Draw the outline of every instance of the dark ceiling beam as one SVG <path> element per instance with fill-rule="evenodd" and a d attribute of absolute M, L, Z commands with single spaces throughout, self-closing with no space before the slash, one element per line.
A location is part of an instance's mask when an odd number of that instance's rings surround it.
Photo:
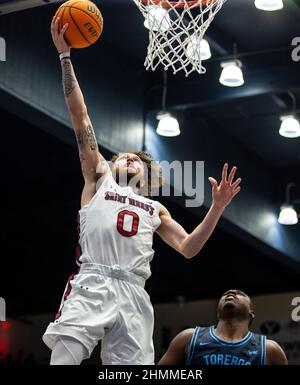
<path fill-rule="evenodd" d="M 0 3 L 0 11 L 1 15 L 24 10 L 40 6 L 47 5 L 54 3 L 62 2 L 62 0 L 8 0 L 3 3 Z"/>
<path fill-rule="evenodd" d="M 230 51 L 228 51 L 224 48 L 223 47 L 220 43 L 220 42 L 212 38 L 212 34 L 208 33 L 204 38 L 207 40 L 209 44 L 212 51 L 214 51 L 220 55 L 225 56 L 229 55 Z"/>
<path fill-rule="evenodd" d="M 195 80 L 169 84 L 168 89 L 168 99 L 167 103 L 169 108 L 178 109 L 197 108 L 209 105 L 222 103 L 247 97 L 256 96 L 271 93 L 278 93 L 300 88 L 299 65 L 297 63 L 286 66 L 271 68 L 261 71 L 257 71 L 249 73 L 245 73 L 245 85 L 237 88 L 231 88 L 220 85 L 216 76 L 209 77 L 205 76 Z M 150 92 L 148 110 L 156 110 L 160 109 L 161 91 L 159 88 L 155 87 Z"/>
<path fill-rule="evenodd" d="M 65 1 L 63 0 L 5 0 L 7 1 L 0 2 L 0 15 L 5 14 L 22 11 L 23 10 L 37 7 L 52 4 L 58 3 L 62 3 Z M 111 0 L 104 5 L 107 6 L 111 6 L 124 5 L 125 0 Z M 103 3 L 103 1 L 96 0 L 92 1 L 97 4 L 100 8 Z M 129 6 L 131 0 L 127 0 Z"/>
<path fill-rule="evenodd" d="M 39 127 L 44 131 L 52 135 L 73 147 L 76 147 L 76 140 L 74 140 L 74 134 L 67 125 L 63 124 L 47 114 L 40 111 L 34 108 L 30 105 L 24 101 L 18 98 L 6 91 L 0 88 L 0 104 L 3 109 L 13 114 L 17 114 L 21 118 L 29 122 L 34 126 Z"/>
<path fill-rule="evenodd" d="M 232 54 L 233 54 L 233 44 L 235 43 L 234 39 L 230 38 L 228 34 L 223 31 L 214 24 L 212 24 L 208 29 L 205 37 L 208 41 L 210 45 L 212 50 L 216 52 L 220 55 L 225 56 Z M 238 50 L 242 52 L 242 47 L 238 45 Z"/>

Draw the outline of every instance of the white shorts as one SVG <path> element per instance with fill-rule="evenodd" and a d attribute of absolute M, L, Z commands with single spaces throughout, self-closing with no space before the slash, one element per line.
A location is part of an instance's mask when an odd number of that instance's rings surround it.
<path fill-rule="evenodd" d="M 144 289 L 145 280 L 137 275 L 120 270 L 119 266 L 111 267 L 95 264 L 83 263 L 78 274 L 70 277 L 63 296 L 60 309 L 55 321 L 49 325 L 43 337 L 43 341 L 51 350 L 55 345 L 58 336 L 67 336 L 75 338 L 86 347 L 88 354 L 84 359 L 89 358 L 96 345 L 102 340 L 101 358 L 104 365 L 114 364 L 125 365 L 154 365 L 153 332 L 153 308 L 148 294 Z"/>

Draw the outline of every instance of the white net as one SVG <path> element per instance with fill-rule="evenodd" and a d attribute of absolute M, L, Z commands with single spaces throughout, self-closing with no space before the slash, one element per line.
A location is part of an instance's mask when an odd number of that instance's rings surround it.
<path fill-rule="evenodd" d="M 175 1 L 153 0 L 133 0 L 141 11 L 145 19 L 145 27 L 149 29 L 149 43 L 145 65 L 146 69 L 155 70 L 161 63 L 165 70 L 172 69 L 174 74 L 183 70 L 187 77 L 191 72 L 196 71 L 200 74 L 207 72 L 202 64 L 205 47 L 203 37 L 214 17 L 226 0 L 201 0 L 195 1 L 181 0 Z"/>

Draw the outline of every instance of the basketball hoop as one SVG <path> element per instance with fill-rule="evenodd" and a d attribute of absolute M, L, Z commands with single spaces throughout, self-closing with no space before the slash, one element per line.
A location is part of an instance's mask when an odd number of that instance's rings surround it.
<path fill-rule="evenodd" d="M 196 0 L 192 1 L 186 0 L 173 1 L 159 0 L 133 0 L 140 10 L 145 19 L 144 26 L 149 29 L 149 42 L 145 64 L 146 70 L 150 69 L 154 71 L 161 63 L 165 70 L 172 69 L 174 74 L 182 70 L 184 71 L 186 76 L 195 71 L 202 75 L 206 71 L 202 64 L 203 57 L 201 55 L 201 43 L 205 33 L 216 14 L 221 8 L 223 4 L 226 0 Z"/>

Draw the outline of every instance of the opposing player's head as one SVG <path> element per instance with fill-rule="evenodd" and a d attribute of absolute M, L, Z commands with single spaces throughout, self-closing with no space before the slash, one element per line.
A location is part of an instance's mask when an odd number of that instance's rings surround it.
<path fill-rule="evenodd" d="M 135 186 L 139 190 L 143 187 L 145 187 L 145 195 L 151 196 L 152 189 L 159 188 L 162 184 L 162 178 L 160 166 L 155 161 L 150 154 L 142 151 L 137 152 L 126 152 L 117 154 L 112 157 L 113 169 L 117 183 Z"/>
<path fill-rule="evenodd" d="M 240 290 L 232 289 L 225 292 L 220 299 L 218 304 L 217 313 L 219 320 L 224 320 L 237 319 L 241 321 L 245 321 L 249 322 L 249 328 L 255 316 L 252 303 L 250 298 L 247 294 Z"/>

